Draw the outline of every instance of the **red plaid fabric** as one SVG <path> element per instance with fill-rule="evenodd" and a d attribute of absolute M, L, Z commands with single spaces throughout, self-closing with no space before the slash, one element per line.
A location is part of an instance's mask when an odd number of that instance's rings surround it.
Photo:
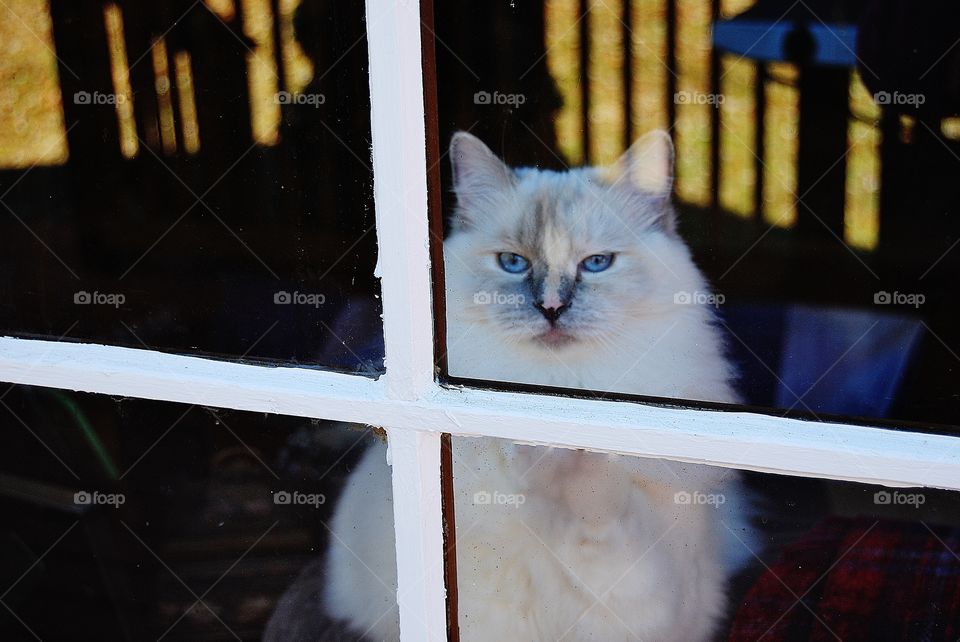
<path fill-rule="evenodd" d="M 830 518 L 820 523 L 799 542 L 785 549 L 779 561 L 762 574 L 747 593 L 732 623 L 729 640 L 770 641 L 877 641 L 892 640 L 956 642 L 960 636 L 960 542 L 960 529 L 928 528 L 923 524 L 861 519 Z"/>

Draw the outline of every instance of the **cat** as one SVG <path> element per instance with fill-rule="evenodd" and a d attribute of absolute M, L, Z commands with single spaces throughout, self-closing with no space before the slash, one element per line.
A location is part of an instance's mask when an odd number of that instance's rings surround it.
<path fill-rule="evenodd" d="M 734 369 L 726 359 L 704 278 L 677 232 L 676 215 L 671 203 L 673 148 L 668 134 L 657 131 L 642 136 L 613 166 L 557 172 L 507 166 L 479 138 L 459 131 L 449 145 L 457 203 L 445 249 L 449 372 L 454 376 L 718 402 L 738 402 Z M 459 628 L 461 640 L 711 640 L 726 610 L 726 582 L 749 556 L 748 503 L 735 470 L 570 449 L 525 446 L 494 438 L 453 438 Z M 334 516 L 323 600 L 327 611 L 370 640 L 399 639 L 393 522 L 387 446 L 379 442 L 366 453 L 349 480 Z"/>

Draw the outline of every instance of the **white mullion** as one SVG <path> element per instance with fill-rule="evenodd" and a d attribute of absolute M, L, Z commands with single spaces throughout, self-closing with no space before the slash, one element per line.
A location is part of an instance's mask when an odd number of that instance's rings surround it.
<path fill-rule="evenodd" d="M 78 391 L 268 413 L 358 421 L 370 402 L 386 398 L 384 382 L 359 376 L 321 370 L 287 367 L 268 367 L 115 346 L 32 340 L 2 337 L 0 341 L 0 381 Z"/>
<path fill-rule="evenodd" d="M 446 639 L 446 618 L 440 477 L 437 470 L 440 454 L 440 434 L 412 430 L 387 428 L 392 475 L 394 515 L 396 540 L 401 639 L 432 642 Z"/>
<path fill-rule="evenodd" d="M 418 431 L 426 430 L 463 435 L 485 435 L 541 444 L 628 453 L 778 473 L 893 485 L 920 485 L 960 489 L 960 437 L 794 419 L 751 413 L 685 409 L 644 404 L 467 389 L 436 389 L 434 394 L 415 401 L 399 400 L 388 394 L 383 382 L 356 376 L 301 368 L 265 367 L 110 346 L 5 338 L 0 338 L 0 381 L 97 393 L 379 425 Z"/>
<path fill-rule="evenodd" d="M 707 410 L 470 389 L 444 389 L 431 402 L 430 425 L 442 431 L 460 435 L 492 436 L 523 442 L 639 455 L 781 474 L 836 479 L 893 486 L 928 486 L 960 490 L 960 437 L 883 428 L 796 419 L 755 413 Z"/>
<path fill-rule="evenodd" d="M 369 44 L 374 183 L 377 236 L 379 245 L 377 272 L 382 284 L 387 381 L 390 393 L 401 399 L 414 399 L 429 393 L 434 381 L 433 359 L 432 306 L 427 209 L 426 143 L 420 40 L 419 3 L 406 0 L 368 0 L 367 5 L 367 35 Z"/>
<path fill-rule="evenodd" d="M 367 0 L 366 10 L 370 65 L 372 147 L 377 235 L 379 244 L 376 274 L 381 280 L 384 320 L 386 393 L 392 401 L 420 403 L 438 389 L 434 381 L 432 306 L 427 209 L 426 145 L 420 41 L 419 3 L 406 0 Z M 441 509 L 440 434 L 423 432 L 428 423 L 415 422 L 398 426 L 386 421 L 391 457 L 398 573 L 398 599 L 402 640 L 431 641 L 446 639 L 446 610 Z"/>

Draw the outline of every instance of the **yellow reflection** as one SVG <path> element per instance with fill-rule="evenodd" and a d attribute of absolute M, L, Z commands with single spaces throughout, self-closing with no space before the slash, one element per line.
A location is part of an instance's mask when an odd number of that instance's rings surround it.
<path fill-rule="evenodd" d="M 914 132 L 917 122 L 914 116 L 907 114 L 900 114 L 898 118 L 900 127 L 900 137 L 902 142 L 908 144 L 913 142 L 914 136 Z"/>
<path fill-rule="evenodd" d="M 844 239 L 849 245 L 865 250 L 872 250 L 876 248 L 879 237 L 879 225 L 880 171 L 879 148 L 881 136 L 878 127 L 851 118 L 848 130 L 848 140 L 849 150 L 847 158 L 846 187 L 846 200 L 844 216 Z"/>
<path fill-rule="evenodd" d="M 945 118 L 941 121 L 941 131 L 944 137 L 949 140 L 960 141 L 960 117 L 951 117 Z"/>
<path fill-rule="evenodd" d="M 849 96 L 850 111 L 853 116 L 865 121 L 877 121 L 881 116 L 881 110 L 874 100 L 869 90 L 863 82 L 859 72 L 855 70 L 851 77 Z"/>
<path fill-rule="evenodd" d="M 128 62 L 123 25 L 123 16 L 121 8 L 114 4 L 104 5 L 105 26 L 111 69 L 111 73 L 116 99 L 115 105 L 118 121 L 119 144 L 122 155 L 127 158 L 134 158 L 138 151 L 138 140 L 134 113 L 133 92 L 130 82 Z"/>
<path fill-rule="evenodd" d="M 206 6 L 223 20 L 228 22 L 233 20 L 236 14 L 236 9 L 233 0 L 206 0 Z"/>
<path fill-rule="evenodd" d="M 241 7 L 243 12 L 245 33 L 255 44 L 253 52 L 247 54 L 248 70 L 248 81 L 251 105 L 251 124 L 255 141 L 267 145 L 275 145 L 279 139 L 280 107 L 277 97 L 279 88 L 278 82 L 273 31 L 273 15 L 269 0 L 242 0 Z"/>
<path fill-rule="evenodd" d="M 184 150 L 191 155 L 197 153 L 200 147 L 199 128 L 197 117 L 191 60 L 188 51 L 178 51 L 174 57 L 174 64 L 178 94 L 181 125 L 181 132 Z"/>
<path fill-rule="evenodd" d="M 846 164 L 845 208 L 844 215 L 844 238 L 849 245 L 868 251 L 876 248 L 879 240 L 880 176 L 880 147 L 881 134 L 876 124 L 882 113 L 863 83 L 859 73 L 854 73 L 851 79 L 849 99 L 851 116 L 848 132 L 848 152 Z"/>
<path fill-rule="evenodd" d="M 579 0 L 546 0 L 545 5 L 546 38 L 547 56 L 546 62 L 550 74 L 556 83 L 563 102 L 555 121 L 559 151 L 572 165 L 583 164 L 582 132 L 580 124 L 582 109 L 580 98 L 579 57 Z"/>
<path fill-rule="evenodd" d="M 155 78 L 155 88 L 158 104 L 160 137 L 163 151 L 168 154 L 175 153 L 177 145 L 176 141 L 175 118 L 171 95 L 171 84 L 169 72 L 169 60 L 165 39 L 161 37 L 154 41 L 151 51 Z"/>
<path fill-rule="evenodd" d="M 676 192 L 681 201 L 705 207 L 711 203 L 710 182 L 711 110 L 715 108 L 711 102 L 716 100 L 710 94 L 710 64 L 711 54 L 710 27 L 711 23 L 710 4 L 701 0 L 677 0 L 677 45 L 678 93 L 673 99 L 677 102 L 675 137 L 677 147 Z"/>
<path fill-rule="evenodd" d="M 634 114 L 633 131 L 638 135 L 650 130 L 669 128 L 666 91 L 668 70 L 665 64 L 667 53 L 666 0 L 634 0 L 632 5 L 633 47 L 633 63 L 634 75 L 633 80 Z"/>
<path fill-rule="evenodd" d="M 588 72 L 590 83 L 591 161 L 594 165 L 606 165 L 614 162 L 623 152 L 624 108 L 623 81 L 623 50 L 621 14 L 623 0 L 596 0 L 590 3 L 590 40 L 591 48 Z"/>
<path fill-rule="evenodd" d="M 300 94 L 314 76 L 314 66 L 312 62 L 306 55 L 296 37 L 293 20 L 297 9 L 301 5 L 301 0 L 280 0 L 279 4 L 282 53 L 285 70 L 285 81 L 288 92 Z"/>
<path fill-rule="evenodd" d="M 794 84 L 797 80 L 797 69 L 789 63 L 769 63 L 767 67 L 771 79 L 766 83 L 765 91 L 766 113 L 764 127 L 764 150 L 763 213 L 765 222 L 788 228 L 795 224 L 797 215 L 796 190 L 797 186 L 798 133 L 799 123 L 799 92 Z"/>
<path fill-rule="evenodd" d="M 730 55 L 723 55 L 721 59 L 721 93 L 724 101 L 721 106 L 720 149 L 720 188 L 719 201 L 722 208 L 743 217 L 749 217 L 755 214 L 754 194 L 756 183 L 756 114 L 755 87 L 757 80 L 756 63 Z"/>
<path fill-rule="evenodd" d="M 756 4 L 756 0 L 721 0 L 720 7 L 721 18 L 730 18 L 740 14 Z"/>
<path fill-rule="evenodd" d="M 64 164 L 68 158 L 66 133 L 48 2 L 41 0 L 3 0 L 0 4 L 0 131 L 0 168 L 23 168 L 38 164 L 45 165 Z"/>

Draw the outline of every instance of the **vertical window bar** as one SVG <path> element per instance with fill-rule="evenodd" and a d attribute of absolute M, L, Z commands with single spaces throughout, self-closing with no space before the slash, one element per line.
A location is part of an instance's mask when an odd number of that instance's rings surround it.
<path fill-rule="evenodd" d="M 441 489 L 442 507 L 444 523 L 444 579 L 446 588 L 448 642 L 460 642 L 458 615 L 459 610 L 457 574 L 456 525 L 454 477 L 453 472 L 452 435 L 444 434 L 441 438 Z"/>
<path fill-rule="evenodd" d="M 432 302 L 427 211 L 426 144 L 419 6 L 406 0 L 384 0 L 367 4 L 368 43 L 370 55 L 371 118 L 376 226 L 379 247 L 376 274 L 382 282 L 387 387 L 395 398 L 412 400 L 426 395 L 434 382 L 433 361 Z"/>
<path fill-rule="evenodd" d="M 376 271 L 382 286 L 387 391 L 390 397 L 406 401 L 420 401 L 434 392 L 432 299 L 427 211 L 426 140 L 420 5 L 406 0 L 370 0 L 366 6 L 368 48 L 370 60 L 371 127 L 376 225 L 379 247 Z M 394 428 L 387 427 L 392 468 L 401 638 L 412 642 L 447 639 L 440 467 L 440 433 Z"/>
<path fill-rule="evenodd" d="M 398 599 L 400 614 L 401 640 L 405 642 L 441 642 L 447 640 L 447 631 L 444 582 L 443 539 L 441 527 L 441 487 L 438 463 L 440 459 L 441 434 L 401 429 L 388 429 L 388 459 L 392 467 L 392 484 L 397 557 Z"/>
<path fill-rule="evenodd" d="M 421 43 L 426 131 L 426 146 L 429 232 L 431 236 L 430 253 L 434 286 L 434 350 L 436 370 L 443 375 L 447 374 L 447 344 L 444 281 L 443 247 L 441 241 L 444 236 L 441 191 L 440 165 L 445 159 L 440 152 L 436 56 L 436 51 L 432 36 L 435 32 L 433 0 L 421 0 Z M 443 544 L 444 582 L 446 589 L 446 605 L 447 639 L 451 642 L 459 642 L 456 530 L 456 518 L 454 500 L 452 438 L 449 433 L 441 436 L 440 455 L 441 497 L 443 524 Z"/>

